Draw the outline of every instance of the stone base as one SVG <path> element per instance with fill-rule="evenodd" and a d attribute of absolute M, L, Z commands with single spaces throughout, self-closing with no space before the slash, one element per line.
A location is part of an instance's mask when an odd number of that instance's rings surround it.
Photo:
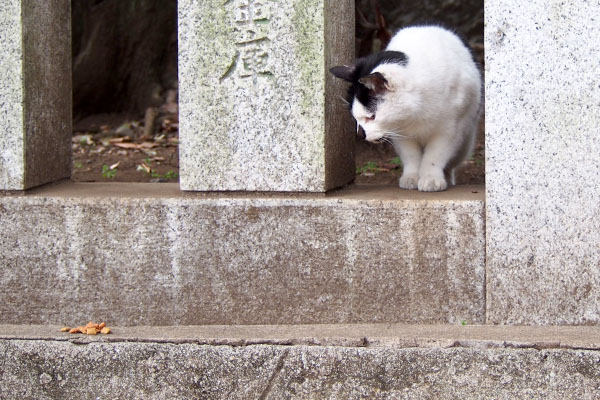
<path fill-rule="evenodd" d="M 45 399 L 90 397 L 99 398 L 154 399 L 177 398 L 228 399 L 322 399 L 326 398 L 349 399 L 515 399 L 591 399 L 600 397 L 600 327 L 499 327 L 469 326 L 335 325 L 331 326 L 211 327 L 113 328 L 114 333 L 107 336 L 79 336 L 57 333 L 59 326 L 0 326 L 0 372 L 0 392 L 3 398 L 28 398 Z"/>
<path fill-rule="evenodd" d="M 423 323 L 485 322 L 485 256 L 483 187 L 456 187 L 444 193 L 422 193 L 390 187 L 356 187 L 328 194 L 183 194 L 176 184 L 83 184 L 63 183 L 12 196 L 0 196 L 0 266 L 0 322 L 21 324 L 34 323 L 74 324 L 80 320 L 103 319 L 122 325 L 286 324 L 400 322 Z"/>

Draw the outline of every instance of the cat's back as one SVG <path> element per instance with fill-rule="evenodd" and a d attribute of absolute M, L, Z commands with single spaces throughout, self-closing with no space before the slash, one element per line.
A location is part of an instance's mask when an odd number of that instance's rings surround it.
<path fill-rule="evenodd" d="M 428 69 L 432 68 L 459 69 L 464 70 L 465 68 L 473 70 L 475 72 L 477 68 L 474 62 L 470 51 L 460 38 L 454 33 L 442 27 L 433 25 L 427 26 L 414 26 L 403 29 L 396 33 L 388 45 L 387 50 L 400 51 L 407 55 L 409 63 Z"/>

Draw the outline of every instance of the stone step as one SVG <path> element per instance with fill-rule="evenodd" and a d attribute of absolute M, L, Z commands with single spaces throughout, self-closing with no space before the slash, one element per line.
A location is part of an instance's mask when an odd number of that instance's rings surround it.
<path fill-rule="evenodd" d="M 0 197 L 0 301 L 0 322 L 19 324 L 73 324 L 83 319 L 105 320 L 117 325 L 222 325 L 404 322 L 408 323 L 485 323 L 485 256 L 484 189 L 480 186 L 455 187 L 443 193 L 422 193 L 390 187 L 356 186 L 326 194 L 248 194 L 238 193 L 202 194 L 181 192 L 176 184 L 76 184 L 67 182 Z"/>
<path fill-rule="evenodd" d="M 182 399 L 187 398 L 218 399 L 487 399 L 594 399 L 600 397 L 600 327 L 536 327 L 374 324 L 368 325 L 234 326 L 114 327 L 111 335 L 87 336 L 58 333 L 60 326 L 0 325 L 0 397 L 45 399 L 72 398 Z"/>

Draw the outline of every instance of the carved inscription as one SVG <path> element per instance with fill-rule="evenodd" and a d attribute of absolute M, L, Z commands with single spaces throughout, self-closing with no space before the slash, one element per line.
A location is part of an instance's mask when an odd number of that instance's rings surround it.
<path fill-rule="evenodd" d="M 248 78 L 256 82 L 259 76 L 269 76 L 273 73 L 269 70 L 270 44 L 270 40 L 268 36 L 269 25 L 271 17 L 271 6 L 267 0 L 229 0 L 225 4 L 231 4 L 232 8 L 235 37 L 235 45 L 237 50 L 232 63 L 228 70 L 221 79 L 224 79 L 234 74 L 241 78 Z"/>

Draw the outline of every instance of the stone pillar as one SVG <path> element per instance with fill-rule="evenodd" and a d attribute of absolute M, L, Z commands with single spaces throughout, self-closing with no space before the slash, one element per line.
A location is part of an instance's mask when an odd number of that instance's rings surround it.
<path fill-rule="evenodd" d="M 343 185 L 354 178 L 353 146 L 354 134 L 351 120 L 342 100 L 345 85 L 327 72 L 330 67 L 351 62 L 354 54 L 354 0 L 179 0 L 180 139 L 180 181 L 182 190 L 215 191 L 301 191 L 320 192 Z"/>
<path fill-rule="evenodd" d="M 579 0 L 564 2 L 499 0 L 485 2 L 486 102 L 487 274 L 487 313 L 489 324 L 600 324 L 600 46 L 600 2 Z"/>
<path fill-rule="evenodd" d="M 71 79 L 71 28 L 69 0 L 1 0 L 0 5 L 0 190 L 23 190 L 70 176 L 71 164 L 72 106 Z"/>

